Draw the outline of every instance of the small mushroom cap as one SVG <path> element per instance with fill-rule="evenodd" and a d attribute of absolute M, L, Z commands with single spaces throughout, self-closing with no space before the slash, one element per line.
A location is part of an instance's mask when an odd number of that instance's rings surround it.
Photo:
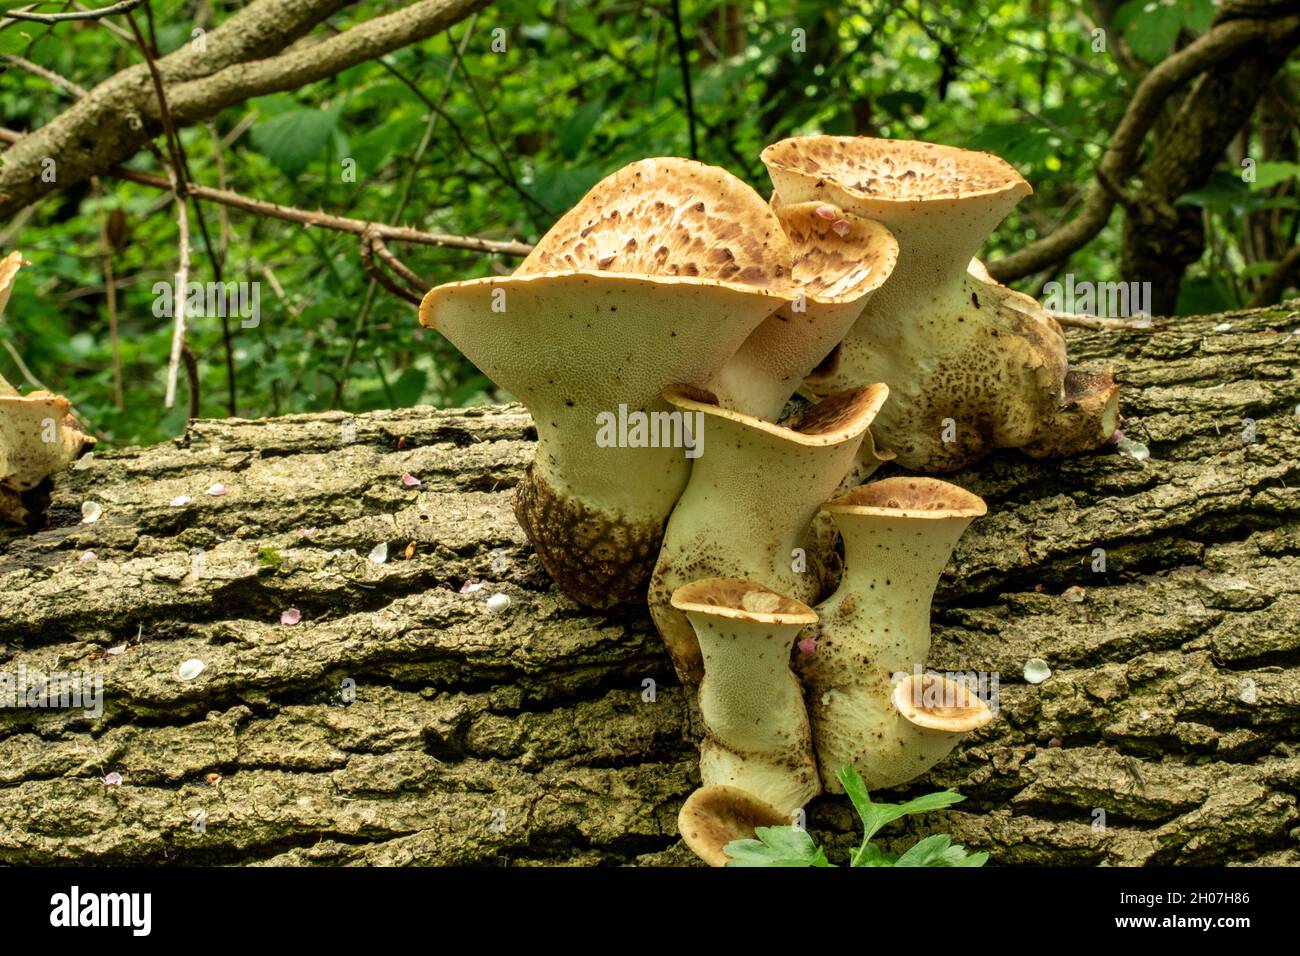
<path fill-rule="evenodd" d="M 838 444 L 867 430 L 889 394 L 888 386 L 883 383 L 876 383 L 859 388 L 846 390 L 829 395 L 785 423 L 775 424 L 718 405 L 714 396 L 702 390 L 675 385 L 663 391 L 663 399 L 680 410 L 725 418 L 799 445 L 821 446 Z"/>
<path fill-rule="evenodd" d="M 685 802 L 678 815 L 678 829 L 686 845 L 709 866 L 724 867 L 730 859 L 724 852 L 725 846 L 736 840 L 755 839 L 757 827 L 786 825 L 789 821 L 774 807 L 738 788 L 724 785 L 715 785 L 697 789 Z"/>
<path fill-rule="evenodd" d="M 988 724 L 993 718 L 992 711 L 980 697 L 962 684 L 936 674 L 908 675 L 894 687 L 892 698 L 897 711 L 911 723 L 920 728 L 948 733 L 966 733 Z"/>
<path fill-rule="evenodd" d="M 781 225 L 791 242 L 793 254 L 793 283 L 807 298 L 816 302 L 843 303 L 854 302 L 864 298 L 884 283 L 892 271 L 898 257 L 898 242 L 886 226 L 823 202 L 812 201 L 785 206 L 775 210 Z"/>
<path fill-rule="evenodd" d="M 902 476 L 889 478 L 858 487 L 822 506 L 826 512 L 920 519 L 976 518 L 987 514 L 987 505 L 981 498 L 953 484 L 932 478 Z"/>
<path fill-rule="evenodd" d="M 671 597 L 671 605 L 680 611 L 763 624 L 790 625 L 804 625 L 816 623 L 818 617 L 815 611 L 803 603 L 779 593 L 757 582 L 731 578 L 707 578 L 676 588 Z"/>
<path fill-rule="evenodd" d="M 11 294 L 16 275 L 23 263 L 22 255 L 19 251 L 15 251 L 0 260 L 0 315 L 2 315 Z"/>
<path fill-rule="evenodd" d="M 790 287 L 792 254 L 789 241 L 775 213 L 753 189 L 724 169 L 677 157 L 662 157 L 633 162 L 600 181 L 546 233 L 514 274 L 519 275 L 580 272 L 689 277 L 722 280 L 786 292 Z"/>
<path fill-rule="evenodd" d="M 775 184 L 777 193 L 790 201 L 799 198 L 785 188 L 797 180 L 829 182 L 851 199 L 868 203 L 911 204 L 969 199 L 1011 193 L 1021 197 L 1032 194 L 1032 187 L 1009 163 L 991 154 L 918 141 L 842 136 L 810 136 L 785 139 L 765 148 L 761 156 Z"/>

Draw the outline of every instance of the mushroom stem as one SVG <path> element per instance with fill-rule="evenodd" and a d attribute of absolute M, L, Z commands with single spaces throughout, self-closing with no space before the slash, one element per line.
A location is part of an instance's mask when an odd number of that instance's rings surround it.
<path fill-rule="evenodd" d="M 972 257 L 994 228 L 1032 188 L 1010 165 L 992 155 L 919 142 L 820 136 L 782 140 L 762 152 L 776 190 L 772 202 L 779 209 L 816 200 L 834 203 L 851 213 L 884 223 L 898 240 L 898 260 L 888 280 L 872 297 L 834 355 L 808 377 L 804 389 L 811 397 L 876 380 L 889 384 L 892 398 L 875 423 L 877 439 L 896 453 L 903 467 L 930 472 L 954 470 L 999 447 L 1051 446 L 1053 453 L 1077 452 L 1101 445 L 1113 430 L 1114 416 L 1104 416 L 1108 402 L 1072 403 L 1064 390 L 1068 363 L 1061 329 L 1033 300 L 970 271 Z"/>
<path fill-rule="evenodd" d="M 792 814 L 821 790 L 801 687 L 788 665 L 793 643 L 801 628 L 817 621 L 817 615 L 807 606 L 755 582 L 724 578 L 698 580 L 675 590 L 671 604 L 686 614 L 697 635 L 703 656 L 704 675 L 699 690 L 699 705 L 707 736 L 701 746 L 700 772 L 705 786 L 733 786 L 771 805 L 779 814 Z"/>
<path fill-rule="evenodd" d="M 675 588 L 702 577 L 729 577 L 753 580 L 806 603 L 817 600 L 829 582 L 825 566 L 832 553 L 808 533 L 818 509 L 852 467 L 861 449 L 869 457 L 875 452 L 868 428 L 889 393 L 885 386 L 875 385 L 831 395 L 785 425 L 775 425 L 718 406 L 705 395 L 680 388 L 664 392 L 672 407 L 703 420 L 703 453 L 693 464 L 690 479 L 668 522 L 651 581 L 649 599 L 652 616 L 672 655 L 679 675 L 685 683 L 699 682 L 701 671 L 700 649 L 688 620 L 670 601 Z"/>
<path fill-rule="evenodd" d="M 807 689 L 819 764 L 828 789 L 839 790 L 834 770 L 851 763 L 871 789 L 899 785 L 925 772 L 950 752 L 963 734 L 993 719 L 988 705 L 953 680 L 922 672 L 931 641 L 929 606 L 941 572 L 966 526 L 987 510 L 982 499 L 946 482 L 925 478 L 891 478 L 859 488 L 823 506 L 841 531 L 845 550 L 845 572 L 838 589 L 816 608 L 820 619 L 801 636 L 815 639 L 815 651 L 799 658 L 796 665 Z"/>

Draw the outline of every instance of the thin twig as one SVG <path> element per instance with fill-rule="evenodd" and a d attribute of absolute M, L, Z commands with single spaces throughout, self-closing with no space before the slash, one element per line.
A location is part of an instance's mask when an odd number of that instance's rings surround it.
<path fill-rule="evenodd" d="M 115 273 L 112 263 L 114 248 L 109 235 L 108 220 L 102 205 L 102 190 L 98 177 L 91 177 L 92 191 L 98 201 L 98 213 L 102 258 L 102 266 L 105 282 L 105 295 L 108 314 L 113 376 L 113 393 L 114 403 L 119 411 L 124 409 L 124 394 L 123 390 Z"/>
<path fill-rule="evenodd" d="M 167 105 L 162 79 L 148 44 L 131 14 L 127 13 L 126 19 L 147 64 L 154 86 L 165 136 L 172 160 L 168 173 L 171 188 L 175 196 L 179 237 L 178 262 L 172 305 L 173 309 L 173 330 L 165 390 L 164 407 L 170 409 L 174 406 L 179 368 L 185 346 L 186 315 L 189 263 L 189 225 L 183 160 L 180 156 L 176 134 Z M 191 409 L 197 405 L 197 380 L 191 382 Z"/>
<path fill-rule="evenodd" d="M 15 364 L 23 378 L 31 387 L 39 390 L 50 391 L 40 380 L 36 378 L 12 344 L 6 339 L 0 339 L 0 346 L 3 346 Z"/>
<path fill-rule="evenodd" d="M 0 60 L 9 63 L 46 80 L 61 89 L 77 98 L 85 96 L 88 91 L 73 81 L 45 67 L 41 66 L 15 54 L 1 54 Z"/>
<path fill-rule="evenodd" d="M 417 275 L 395 256 L 381 238 L 371 235 L 369 241 L 376 254 L 383 263 L 417 293 L 417 302 L 434 283 Z"/>
<path fill-rule="evenodd" d="M 421 301 L 421 297 L 396 282 L 383 271 L 374 260 L 374 256 L 376 249 L 374 235 L 366 234 L 361 237 L 359 245 L 359 255 L 364 269 L 371 278 L 397 297 L 418 305 Z"/>
<path fill-rule="evenodd" d="M 146 2 L 146 0 L 121 0 L 111 6 L 97 9 L 79 10 L 54 14 L 31 13 L 28 9 L 7 11 L 6 16 L 12 20 L 21 20 L 50 25 L 66 21 L 95 20 L 123 13 L 127 13 Z M 0 29 L 7 25 L 5 21 L 0 21 Z"/>
<path fill-rule="evenodd" d="M 691 81 L 686 42 L 683 31 L 680 0 L 672 0 L 672 15 L 678 54 L 682 76 L 688 122 L 691 159 L 698 159 L 696 124 Z"/>

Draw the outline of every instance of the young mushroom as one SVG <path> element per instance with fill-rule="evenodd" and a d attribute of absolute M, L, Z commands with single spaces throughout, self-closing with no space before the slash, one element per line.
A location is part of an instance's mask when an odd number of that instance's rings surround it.
<path fill-rule="evenodd" d="M 705 786 L 723 785 L 740 789 L 774 808 L 778 814 L 791 814 L 821 791 L 802 690 L 788 663 L 794 641 L 801 628 L 816 622 L 817 616 L 808 606 L 752 581 L 712 577 L 680 587 L 672 595 L 672 605 L 686 615 L 696 632 L 703 655 L 703 677 L 699 690 L 699 705 L 707 736 L 701 746 L 700 773 Z"/>
<path fill-rule="evenodd" d="M 964 734 L 992 720 L 990 707 L 968 688 L 949 678 L 922 671 L 930 644 L 930 604 L 938 579 L 958 539 L 973 519 L 987 512 L 981 498 L 937 479 L 897 477 L 862 486 L 823 506 L 840 528 L 845 550 L 845 573 L 837 590 L 816 608 L 820 620 L 800 636 L 814 642 L 812 653 L 799 656 L 796 666 L 805 685 L 819 764 L 828 789 L 839 790 L 834 771 L 848 763 L 855 767 L 870 789 L 895 786 L 921 775 L 950 752 Z"/>
<path fill-rule="evenodd" d="M 830 202 L 853 214 L 884 223 L 899 242 L 898 264 L 833 355 L 806 380 L 805 389 L 812 397 L 866 382 L 885 381 L 892 397 L 875 424 L 877 439 L 895 452 L 904 468 L 933 472 L 956 469 L 999 447 L 1022 448 L 1032 454 L 1061 454 L 1096 448 L 1115 431 L 1118 389 L 1105 370 L 1070 379 L 1063 335 L 1058 325 L 1027 296 L 971 273 L 973 256 L 991 231 L 1032 188 L 1009 164 L 992 155 L 920 142 L 852 137 L 814 136 L 785 139 L 764 149 L 762 156 L 774 184 L 773 205 L 779 209 L 811 202 Z"/>
<path fill-rule="evenodd" d="M 29 518 L 29 512 L 22 495 L 35 488 L 48 476 L 62 470 L 95 443 L 95 439 L 86 433 L 74 415 L 67 398 L 42 390 L 23 395 L 0 375 L 0 521 L 21 525 Z M 15 278 L 22 262 L 20 253 L 14 252 L 0 261 L 0 316 L 8 303 Z"/>
<path fill-rule="evenodd" d="M 705 863 L 714 867 L 724 867 L 730 858 L 724 851 L 726 846 L 735 840 L 755 839 L 757 827 L 789 825 L 790 820 L 784 817 L 774 808 L 750 794 L 735 787 L 714 785 L 703 787 L 693 792 L 679 811 L 678 829 L 686 845 Z"/>
<path fill-rule="evenodd" d="M 813 538 L 809 529 L 819 509 L 859 458 L 878 461 L 869 427 L 889 394 L 886 386 L 872 385 L 831 395 L 779 426 L 720 406 L 709 395 L 678 387 L 665 391 L 665 399 L 685 416 L 702 422 L 703 452 L 693 463 L 690 479 L 669 520 L 651 580 L 649 599 L 651 614 L 672 655 L 679 677 L 686 683 L 698 683 L 701 673 L 700 648 L 690 623 L 670 599 L 678 587 L 703 577 L 742 578 L 755 581 L 805 603 L 816 601 L 830 582 L 825 563 L 831 556 L 825 537 Z"/>
<path fill-rule="evenodd" d="M 749 336 L 737 354 L 727 362 L 711 389 L 721 404 L 760 419 L 776 422 L 787 402 L 799 389 L 803 382 L 853 326 L 872 295 L 890 275 L 898 254 L 898 243 L 885 227 L 821 201 L 786 206 L 775 211 L 793 249 L 792 277 L 796 299 L 771 316 Z"/>
<path fill-rule="evenodd" d="M 581 603 L 598 608 L 643 600 L 667 517 L 685 487 L 690 468 L 692 439 L 660 394 L 669 385 L 708 386 L 753 330 L 792 299 L 790 244 L 775 213 L 752 189 L 724 170 L 683 159 L 659 158 L 633 163 L 601 181 L 547 233 L 513 275 L 449 283 L 432 289 L 421 304 L 420 322 L 441 332 L 485 373 L 529 408 L 539 437 L 534 458 L 516 491 L 515 513 L 550 575 L 564 592 Z"/>

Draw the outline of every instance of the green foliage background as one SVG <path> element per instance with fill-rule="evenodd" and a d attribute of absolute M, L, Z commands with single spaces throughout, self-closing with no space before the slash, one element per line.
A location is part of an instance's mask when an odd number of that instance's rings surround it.
<path fill-rule="evenodd" d="M 476 19 L 459 68 L 452 53 L 469 25 L 295 92 L 252 100 L 182 134 L 196 181 L 268 200 L 428 230 L 533 241 L 597 179 L 635 158 L 690 154 L 687 111 L 668 2 L 512 2 L 496 3 Z M 739 4 L 684 2 L 700 160 L 725 166 L 766 194 L 769 186 L 757 156 L 764 145 L 789 134 L 818 132 L 917 138 L 998 152 L 1018 167 L 1037 190 L 1002 227 L 984 253 L 989 259 L 1047 232 L 1076 204 L 1141 73 L 1115 57 L 1115 38 L 1098 52 L 1088 19 L 1076 3 L 766 2 Z M 181 432 L 186 411 L 161 407 L 171 323 L 153 315 L 153 284 L 173 279 L 177 230 L 171 199 L 157 190 L 104 177 L 100 199 L 85 184 L 51 196 L 22 224 L 0 225 L 0 241 L 30 258 L 0 328 L 39 379 L 66 393 L 109 444 L 150 443 Z M 232 328 L 240 415 L 259 416 L 342 407 L 353 410 L 424 403 L 459 405 L 495 398 L 491 385 L 436 335 L 419 330 L 412 306 L 370 286 L 352 237 L 207 205 L 202 209 L 229 281 L 261 282 L 261 324 L 255 329 Z M 1212 187 L 1197 197 L 1223 233 L 1185 282 L 1180 312 L 1212 311 L 1241 304 L 1247 268 L 1234 238 L 1265 185 L 1247 184 L 1227 166 Z M 28 25 L 0 32 L 0 51 L 17 54 L 89 87 L 140 59 L 131 44 L 97 24 Z M 1137 60 L 1152 64 L 1209 25 L 1210 0 L 1125 4 L 1114 21 Z M 18 130 L 39 127 L 67 107 L 71 99 L 48 81 L 13 68 L 0 75 L 0 124 Z M 126 406 L 114 406 L 99 219 L 113 209 L 125 213 L 130 239 L 116 258 Z M 465 251 L 394 245 L 394 251 L 432 284 L 511 270 L 514 261 Z M 192 323 L 189 341 L 199 360 L 202 415 L 225 416 L 226 376 L 220 321 L 205 317 Z M 153 1 L 153 20 L 164 53 L 190 42 L 192 27 L 222 21 L 237 5 Z M 1116 279 L 1119 215 L 1105 232 L 1071 260 L 1070 271 L 1097 282 Z M 361 2 L 331 20 L 339 28 L 393 6 Z M 209 254 L 195 229 L 192 279 L 212 280 Z M 1297 172 L 1277 164 L 1263 172 L 1271 185 Z M 129 166 L 160 174 L 154 158 L 143 152 Z M 17 367 L 0 351 L 0 372 L 18 382 Z M 342 181 L 342 162 L 356 160 L 356 183 Z M 1294 237 L 1293 199 L 1279 210 Z"/>

